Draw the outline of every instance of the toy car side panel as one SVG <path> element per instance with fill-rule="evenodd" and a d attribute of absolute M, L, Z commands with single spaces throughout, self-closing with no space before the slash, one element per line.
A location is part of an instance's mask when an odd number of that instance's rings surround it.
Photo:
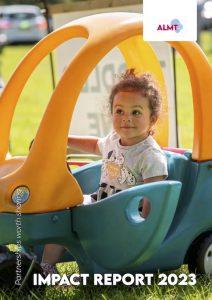
<path fill-rule="evenodd" d="M 190 163 L 187 179 L 184 183 L 184 192 L 181 194 L 173 221 L 165 238 L 159 249 L 150 259 L 146 261 L 137 269 L 133 269 L 133 272 L 152 272 L 159 269 L 162 271 L 179 268 L 182 264 L 187 263 L 186 256 L 192 254 L 188 254 L 188 250 L 192 250 L 194 241 L 201 236 L 212 232 L 212 204 L 211 200 L 212 190 L 212 169 L 209 167 L 212 165 L 211 161 L 201 163 L 193 162 Z"/>
<path fill-rule="evenodd" d="M 146 260 L 158 249 L 166 234 L 172 221 L 178 201 L 181 188 L 181 182 L 163 181 L 135 187 L 121 192 L 91 205 L 74 207 L 72 211 L 73 221 L 73 228 L 80 240 L 82 246 L 89 257 L 98 265 L 106 269 L 120 271 L 126 267 L 130 267 L 138 265 Z M 142 221 L 138 211 L 140 201 L 143 197 L 147 197 L 151 205 L 151 212 L 146 220 Z"/>

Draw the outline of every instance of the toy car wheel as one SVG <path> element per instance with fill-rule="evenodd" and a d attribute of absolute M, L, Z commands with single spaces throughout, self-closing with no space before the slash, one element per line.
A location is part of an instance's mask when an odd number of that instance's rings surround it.
<path fill-rule="evenodd" d="M 1 249 L 5 251 L 0 251 L 0 288 L 3 289 L 10 289 L 20 288 L 21 285 L 24 278 L 27 273 L 32 262 L 32 261 L 26 254 L 22 253 L 18 253 L 10 251 L 8 248 L 4 247 L 5 248 Z M 26 291 L 30 290 L 34 288 L 38 288 L 39 287 L 33 285 L 33 274 L 35 273 L 44 275 L 43 274 L 42 269 L 39 263 L 35 262 L 27 280 L 23 287 L 23 290 Z"/>
<path fill-rule="evenodd" d="M 190 272 L 194 272 L 197 273 L 195 274 L 212 276 L 212 234 L 211 234 L 204 238 L 196 245 L 195 250 L 192 256 L 192 259 L 189 261 L 188 266 Z"/>

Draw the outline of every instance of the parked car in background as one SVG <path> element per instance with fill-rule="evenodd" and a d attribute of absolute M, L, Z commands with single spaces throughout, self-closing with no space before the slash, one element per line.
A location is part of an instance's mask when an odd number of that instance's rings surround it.
<path fill-rule="evenodd" d="M 32 5 L 8 5 L 0 7 L 0 33 L 6 37 L 6 43 L 9 44 L 16 43 L 37 42 L 47 34 L 47 22 L 41 11 L 39 7 Z"/>
<path fill-rule="evenodd" d="M 212 0 L 208 0 L 204 2 L 202 6 L 201 14 L 202 24 L 202 30 L 212 30 Z"/>
<path fill-rule="evenodd" d="M 197 0 L 197 18 L 199 26 L 199 28 L 201 31 L 204 30 L 212 30 L 212 0 Z"/>

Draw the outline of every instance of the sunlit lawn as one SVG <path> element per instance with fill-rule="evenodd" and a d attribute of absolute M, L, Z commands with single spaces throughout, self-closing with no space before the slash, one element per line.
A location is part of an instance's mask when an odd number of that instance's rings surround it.
<path fill-rule="evenodd" d="M 52 89 L 52 85 L 49 60 L 48 56 L 45 60 L 40 63 L 33 73 L 28 82 L 22 93 L 15 110 L 15 115 L 13 119 L 12 127 L 10 139 L 11 153 L 14 155 L 24 155 L 28 153 L 28 149 L 30 142 L 35 135 L 40 121 L 50 97 Z M 15 68 L 27 52 L 31 49 L 32 45 L 16 45 L 10 46 L 4 48 L 1 57 L 1 64 L 3 80 L 6 82 L 12 73 Z"/>

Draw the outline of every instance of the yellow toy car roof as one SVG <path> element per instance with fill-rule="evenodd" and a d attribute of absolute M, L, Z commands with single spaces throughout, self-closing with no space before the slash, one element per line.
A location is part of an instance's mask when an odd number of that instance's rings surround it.
<path fill-rule="evenodd" d="M 0 185 L 0 211 L 15 211 L 15 206 L 11 199 L 14 192 L 20 185 L 28 188 L 29 192 L 29 200 L 23 204 L 22 211 L 26 213 L 51 211 L 77 205 L 82 202 L 82 195 L 79 185 L 66 168 L 66 150 L 69 127 L 76 102 L 82 88 L 87 78 L 96 65 L 113 47 L 118 46 L 128 66 L 133 67 L 139 72 L 150 71 L 160 83 L 164 99 L 164 106 L 167 106 L 166 89 L 163 74 L 158 60 L 150 45 L 142 40 L 142 22 L 140 14 L 132 13 L 106 13 L 86 17 L 72 22 L 60 28 L 48 35 L 32 48 L 16 69 L 8 83 L 5 87 L 0 99 Z M 25 161 L 13 158 L 5 160 L 8 150 L 10 130 L 13 115 L 17 101 L 29 77 L 39 62 L 60 44 L 75 37 L 85 37 L 87 41 L 72 60 L 61 78 L 53 93 L 42 120 L 30 152 Z M 197 44 L 192 42 L 170 42 L 170 44 L 177 49 L 185 61 L 190 75 L 193 96 L 194 116 L 194 137 L 192 159 L 199 161 L 212 159 L 212 146 L 211 137 L 212 119 L 210 115 L 212 107 L 212 70 L 205 55 Z M 168 145 L 168 114 L 158 125 L 156 138 L 162 147 Z"/>

